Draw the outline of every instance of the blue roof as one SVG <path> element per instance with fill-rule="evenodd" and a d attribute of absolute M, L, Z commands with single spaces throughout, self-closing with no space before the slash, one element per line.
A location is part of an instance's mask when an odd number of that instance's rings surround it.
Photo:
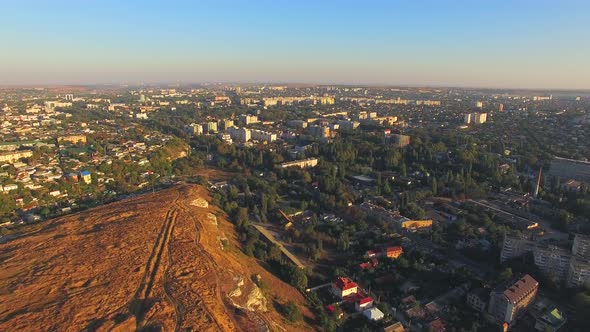
<path fill-rule="evenodd" d="M 90 172 L 88 171 L 82 171 L 81 170 L 80 175 L 85 176 L 90 175 Z"/>

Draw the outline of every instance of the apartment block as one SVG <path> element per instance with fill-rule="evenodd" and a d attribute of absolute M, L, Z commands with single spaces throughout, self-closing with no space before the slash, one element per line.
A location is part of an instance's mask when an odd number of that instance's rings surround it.
<path fill-rule="evenodd" d="M 513 282 L 507 284 L 502 284 L 496 287 L 490 294 L 490 302 L 488 308 L 488 312 L 499 324 L 506 323 L 511 324 L 526 312 L 527 308 L 533 303 L 537 293 L 539 285 L 537 281 L 528 274 Z"/>

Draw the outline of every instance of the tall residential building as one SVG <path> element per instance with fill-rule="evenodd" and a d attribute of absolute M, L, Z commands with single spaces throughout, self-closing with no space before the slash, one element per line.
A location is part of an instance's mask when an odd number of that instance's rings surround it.
<path fill-rule="evenodd" d="M 483 102 L 481 101 L 477 101 L 476 103 L 476 107 L 481 109 L 482 107 L 483 109 Z"/>
<path fill-rule="evenodd" d="M 590 259 L 590 235 L 576 234 L 574 238 L 574 240 L 572 248 L 572 254 L 579 257 L 587 259 Z"/>
<path fill-rule="evenodd" d="M 335 98 L 331 96 L 323 96 L 319 98 L 322 105 L 331 105 L 335 104 Z"/>
<path fill-rule="evenodd" d="M 203 125 L 201 124 L 192 123 L 187 127 L 187 131 L 191 134 L 195 136 L 202 135 L 203 133 Z"/>
<path fill-rule="evenodd" d="M 206 126 L 207 130 L 207 133 L 216 133 L 218 130 L 218 125 L 217 121 L 209 121 L 211 122 L 207 122 Z"/>
<path fill-rule="evenodd" d="M 223 121 L 222 119 L 223 129 L 226 130 L 229 128 L 234 126 L 234 120 L 228 119 L 224 119 Z"/>
<path fill-rule="evenodd" d="M 527 309 L 533 302 L 537 294 L 539 283 L 528 274 L 523 277 L 509 284 L 502 284 L 496 287 L 490 294 L 490 302 L 488 308 L 488 312 L 499 324 L 506 323 L 511 324 L 526 312 Z"/>
<path fill-rule="evenodd" d="M 568 287 L 580 287 L 586 284 L 590 284 L 590 260 L 574 256 L 570 261 L 569 268 L 566 281 Z"/>
<path fill-rule="evenodd" d="M 504 104 L 502 103 L 500 103 L 498 107 L 498 111 L 501 112 L 505 111 L 504 110 Z"/>
<path fill-rule="evenodd" d="M 252 130 L 251 133 L 251 138 L 258 141 L 265 142 L 269 143 L 274 141 L 277 139 L 277 135 L 273 133 L 267 132 L 260 130 Z"/>
<path fill-rule="evenodd" d="M 242 114 L 239 118 L 241 123 L 244 125 L 247 125 L 259 122 L 258 117 L 255 115 Z"/>
<path fill-rule="evenodd" d="M 474 123 L 477 124 L 482 124 L 486 122 L 487 120 L 487 113 L 474 113 Z"/>
<path fill-rule="evenodd" d="M 544 245 L 538 244 L 533 251 L 535 265 L 547 276 L 557 281 L 566 279 L 572 255 L 570 254 L 569 250 L 559 247 L 551 245 Z"/>
<path fill-rule="evenodd" d="M 470 124 L 472 121 L 472 114 L 470 113 L 466 114 L 465 113 L 464 119 L 464 123 L 466 124 Z"/>
<path fill-rule="evenodd" d="M 287 125 L 292 128 L 301 129 L 299 128 L 303 129 L 307 127 L 308 125 L 309 124 L 305 121 L 301 120 L 291 120 L 287 122 Z"/>
<path fill-rule="evenodd" d="M 568 287 L 579 287 L 585 284 L 590 284 L 590 235 L 576 234 L 573 241 L 572 252 L 573 256 L 569 265 L 569 269 L 566 281 Z"/>
<path fill-rule="evenodd" d="M 534 248 L 536 243 L 532 237 L 532 234 L 526 234 L 520 235 L 506 234 L 503 241 L 500 259 L 501 262 L 504 262 L 513 258 L 522 256 L 527 253 L 532 252 Z"/>
<path fill-rule="evenodd" d="M 242 143 L 244 143 L 251 140 L 251 130 L 246 128 L 241 128 L 231 127 L 228 129 L 228 133 L 229 133 L 231 138 L 236 141 Z"/>
<path fill-rule="evenodd" d="M 310 135 L 317 137 L 324 138 L 329 138 L 331 137 L 331 133 L 330 128 L 326 126 L 313 125 L 308 127 L 308 132 L 309 130 Z"/>
<path fill-rule="evenodd" d="M 472 124 L 470 123 L 478 124 L 482 124 L 486 122 L 487 120 L 487 113 L 481 113 L 475 112 L 477 113 L 469 113 L 464 115 L 464 123 L 467 124 Z"/>

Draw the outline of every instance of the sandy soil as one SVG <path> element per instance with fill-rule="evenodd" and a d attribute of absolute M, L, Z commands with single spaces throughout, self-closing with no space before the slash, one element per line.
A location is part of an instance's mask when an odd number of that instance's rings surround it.
<path fill-rule="evenodd" d="M 234 228 L 226 219 L 225 214 L 212 204 L 206 188 L 194 185 L 180 185 L 166 190 L 114 203 L 73 215 L 48 221 L 23 236 L 0 245 L 0 331 L 135 331 L 299 331 L 312 329 L 303 322 L 289 326 L 274 307 L 273 301 L 295 300 L 308 320 L 312 314 L 304 308 L 304 298 L 293 288 L 279 280 L 259 265 L 257 261 L 240 252 Z M 252 280 L 253 275 L 259 275 L 267 287 L 263 290 L 259 289 Z M 206 200 L 208 204 L 190 204 L 199 199 Z"/>

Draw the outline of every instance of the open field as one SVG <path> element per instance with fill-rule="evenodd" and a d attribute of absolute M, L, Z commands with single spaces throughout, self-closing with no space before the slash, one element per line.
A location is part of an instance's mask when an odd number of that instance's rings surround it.
<path fill-rule="evenodd" d="M 310 330 L 303 322 L 295 326 L 287 324 L 273 306 L 273 301 L 295 300 L 306 317 L 311 318 L 301 294 L 269 273 L 252 258 L 245 256 L 241 251 L 232 225 L 225 220 L 225 214 L 210 203 L 210 198 L 206 189 L 195 185 L 179 185 L 172 188 L 114 203 L 69 216 L 48 221 L 31 229 L 29 233 L 0 245 L 0 331 L 106 331 L 110 330 L 179 331 L 261 331 Z M 254 275 L 259 275 L 266 287 L 261 291 L 252 280 Z"/>

